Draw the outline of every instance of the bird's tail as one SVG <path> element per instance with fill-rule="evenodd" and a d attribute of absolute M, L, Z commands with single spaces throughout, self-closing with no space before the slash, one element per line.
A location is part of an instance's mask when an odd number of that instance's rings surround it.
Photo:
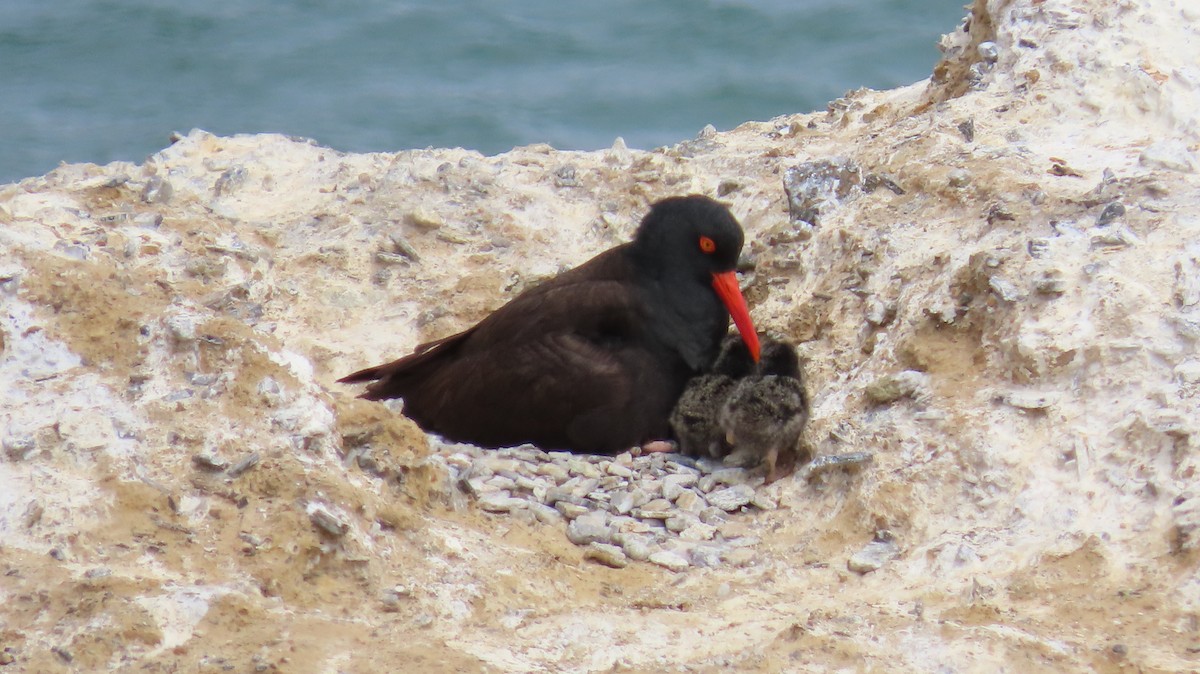
<path fill-rule="evenodd" d="M 378 400 L 402 397 L 415 380 L 419 382 L 422 366 L 442 355 L 449 349 L 453 348 L 469 334 L 470 330 L 420 345 L 412 353 L 392 362 L 359 370 L 336 381 L 348 384 L 372 382 L 359 397 L 369 400 Z"/>

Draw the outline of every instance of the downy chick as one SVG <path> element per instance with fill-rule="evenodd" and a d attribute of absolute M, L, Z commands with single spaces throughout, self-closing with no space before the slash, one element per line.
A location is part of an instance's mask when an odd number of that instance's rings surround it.
<path fill-rule="evenodd" d="M 738 380 L 754 372 L 754 363 L 746 346 L 737 335 L 730 335 L 724 341 L 720 352 L 709 373 L 696 376 L 691 379 L 677 402 L 669 420 L 681 453 L 691 456 L 704 457 L 720 460 L 730 451 L 724 439 L 725 434 L 718 422 L 719 410 Z"/>
<path fill-rule="evenodd" d="M 733 448 L 733 458 L 742 460 L 743 465 L 767 464 L 766 484 L 770 484 L 794 471 L 799 458 L 799 437 L 809 418 L 809 402 L 797 354 L 792 346 L 783 342 L 769 341 L 763 347 L 759 372 L 739 379 L 728 393 L 718 412 L 717 420 L 726 440 Z"/>

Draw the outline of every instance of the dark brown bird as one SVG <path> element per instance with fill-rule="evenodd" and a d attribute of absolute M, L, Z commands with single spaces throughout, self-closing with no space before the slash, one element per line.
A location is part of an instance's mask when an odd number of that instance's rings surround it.
<path fill-rule="evenodd" d="M 706 457 L 720 460 L 730 452 L 724 432 L 718 421 L 718 413 L 739 379 L 755 374 L 755 364 L 745 344 L 736 336 L 730 335 L 723 341 L 720 352 L 710 371 L 693 377 L 687 384 L 670 417 L 670 423 L 681 453 L 691 456 Z"/>
<path fill-rule="evenodd" d="M 668 416 L 689 378 L 711 366 L 732 317 L 754 360 L 759 356 L 759 343 L 734 271 L 743 243 L 743 230 L 725 206 L 704 196 L 667 198 L 654 204 L 641 223 L 632 241 L 604 252 L 585 263 L 524 292 L 468 330 L 417 347 L 414 353 L 388 364 L 362 370 L 339 380 L 346 383 L 373 381 L 361 397 L 369 399 L 404 398 L 404 414 L 426 430 L 452 440 L 493 448 L 528 442 L 544 448 L 610 455 L 669 435 Z"/>
<path fill-rule="evenodd" d="M 783 342 L 770 341 L 763 346 L 758 374 L 742 378 L 732 388 L 718 414 L 718 421 L 733 449 L 730 458 L 765 464 L 767 468 L 766 484 L 770 483 L 793 472 L 799 457 L 799 437 L 809 418 L 809 401 L 797 355 L 793 347 Z"/>

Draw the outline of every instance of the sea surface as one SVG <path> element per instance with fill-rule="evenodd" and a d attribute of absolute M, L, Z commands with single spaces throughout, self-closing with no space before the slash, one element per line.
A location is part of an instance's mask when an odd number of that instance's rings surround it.
<path fill-rule="evenodd" d="M 202 0 L 3 0 L 0 4 L 0 184 L 47 172 L 60 162 L 138 161 L 168 144 L 170 132 L 201 128 L 220 134 L 275 132 L 312 138 L 322 144 L 345 151 L 395 151 L 408 148 L 459 146 L 490 154 L 541 141 L 563 150 L 609 147 L 619 135 L 631 147 L 647 149 L 691 138 L 708 123 L 724 131 L 746 121 L 824 108 L 827 102 L 857 87 L 889 88 L 926 78 L 938 58 L 937 37 L 958 27 L 965 0 L 448 0 L 417 2 L 374 0 Z"/>

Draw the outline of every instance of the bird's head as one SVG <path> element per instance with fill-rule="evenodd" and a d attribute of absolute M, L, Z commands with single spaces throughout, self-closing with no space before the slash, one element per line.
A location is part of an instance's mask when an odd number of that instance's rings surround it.
<path fill-rule="evenodd" d="M 649 267 L 656 268 L 662 276 L 689 277 L 710 285 L 731 316 L 754 361 L 759 361 L 760 349 L 757 335 L 738 284 L 736 270 L 744 239 L 743 230 L 728 208 L 713 199 L 699 195 L 666 198 L 654 204 L 638 228 L 633 245 L 634 252 Z"/>

